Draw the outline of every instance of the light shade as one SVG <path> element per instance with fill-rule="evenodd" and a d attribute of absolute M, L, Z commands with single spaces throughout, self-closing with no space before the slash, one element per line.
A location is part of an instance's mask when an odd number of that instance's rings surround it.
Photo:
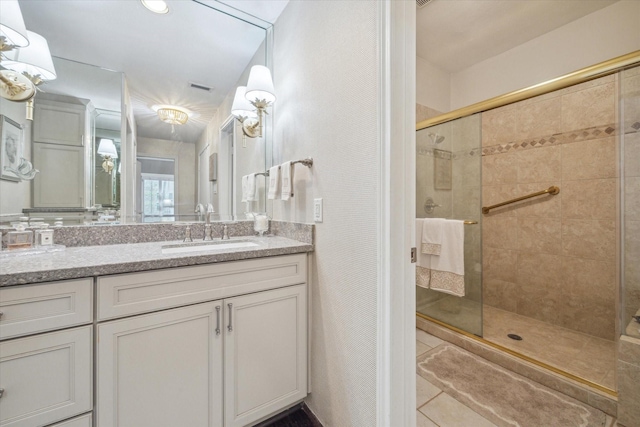
<path fill-rule="evenodd" d="M 169 10 L 167 4 L 164 0 L 141 0 L 142 4 L 149 10 L 155 13 L 162 14 L 166 14 Z"/>
<path fill-rule="evenodd" d="M 239 118 L 243 117 L 246 118 L 257 118 L 257 114 L 253 106 L 246 97 L 246 86 L 239 86 L 236 90 L 232 106 L 231 113 L 234 117 Z"/>
<path fill-rule="evenodd" d="M 0 3 L 0 34 L 6 37 L 10 44 L 21 47 L 28 46 L 30 42 L 21 12 L 18 0 L 2 0 Z"/>
<path fill-rule="evenodd" d="M 57 77 L 53 62 L 46 39 L 40 35 L 31 31 L 27 31 L 30 42 L 29 46 L 17 49 L 6 53 L 7 60 L 3 62 L 3 66 L 14 71 L 21 73 L 25 72 L 32 76 L 39 76 L 43 80 L 52 80 Z"/>
<path fill-rule="evenodd" d="M 274 102 L 276 99 L 275 92 L 270 70 L 266 67 L 261 65 L 256 65 L 251 68 L 246 90 L 246 97 L 250 102 L 263 101 L 268 104 Z"/>
<path fill-rule="evenodd" d="M 114 159 L 118 157 L 117 151 L 114 142 L 110 139 L 102 138 L 99 143 L 99 147 L 98 148 L 97 153 L 105 156 L 109 156 Z"/>

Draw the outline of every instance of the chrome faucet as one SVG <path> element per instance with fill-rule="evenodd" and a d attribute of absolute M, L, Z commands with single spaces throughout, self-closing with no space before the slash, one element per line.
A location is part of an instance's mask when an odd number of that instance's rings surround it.
<path fill-rule="evenodd" d="M 229 240 L 228 229 L 228 228 L 227 224 L 224 224 L 223 227 L 223 233 L 221 239 L 222 240 Z"/>
<path fill-rule="evenodd" d="M 215 212 L 211 211 L 207 211 L 205 215 L 205 221 L 204 236 L 203 240 L 205 241 L 209 241 L 213 239 L 212 234 L 211 215 Z"/>
<path fill-rule="evenodd" d="M 198 214 L 198 221 L 200 221 L 202 217 L 202 216 L 205 212 L 205 210 L 204 206 L 200 203 L 198 203 L 195 208 L 195 213 Z"/>

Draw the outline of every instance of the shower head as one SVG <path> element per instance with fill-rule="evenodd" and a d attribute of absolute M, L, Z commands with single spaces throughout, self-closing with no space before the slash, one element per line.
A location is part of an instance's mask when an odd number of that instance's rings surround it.
<path fill-rule="evenodd" d="M 444 136 L 439 135 L 436 133 L 429 133 L 428 135 L 431 139 L 431 140 L 434 145 L 442 143 L 445 138 Z"/>

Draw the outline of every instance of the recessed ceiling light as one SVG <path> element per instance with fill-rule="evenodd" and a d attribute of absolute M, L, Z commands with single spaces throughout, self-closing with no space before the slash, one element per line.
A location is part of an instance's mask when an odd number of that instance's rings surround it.
<path fill-rule="evenodd" d="M 168 13 L 169 9 L 166 2 L 163 0 L 141 0 L 142 3 L 146 8 L 155 13 L 161 14 L 165 14 Z"/>

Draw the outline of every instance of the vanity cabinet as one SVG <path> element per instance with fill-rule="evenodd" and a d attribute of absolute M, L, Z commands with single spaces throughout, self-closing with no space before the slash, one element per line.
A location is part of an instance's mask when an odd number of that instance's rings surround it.
<path fill-rule="evenodd" d="M 0 427 L 21 427 L 44 426 L 92 410 L 93 358 L 93 345 L 92 308 L 93 292 L 92 279 L 81 279 L 43 284 L 0 288 L 0 388 L 2 392 L 0 399 Z"/>
<path fill-rule="evenodd" d="M 252 425 L 302 400 L 307 395 L 307 323 L 306 254 L 301 254 L 138 273 L 100 277 L 98 281 L 97 374 L 96 422 L 98 427 L 151 425 L 155 427 L 194 426 L 236 427 Z"/>
<path fill-rule="evenodd" d="M 0 427 L 23 427 L 44 426 L 92 410 L 92 325 L 77 328 L 37 335 L 32 337 L 16 339 L 0 343 L 0 387 L 3 391 L 0 401 Z"/>

